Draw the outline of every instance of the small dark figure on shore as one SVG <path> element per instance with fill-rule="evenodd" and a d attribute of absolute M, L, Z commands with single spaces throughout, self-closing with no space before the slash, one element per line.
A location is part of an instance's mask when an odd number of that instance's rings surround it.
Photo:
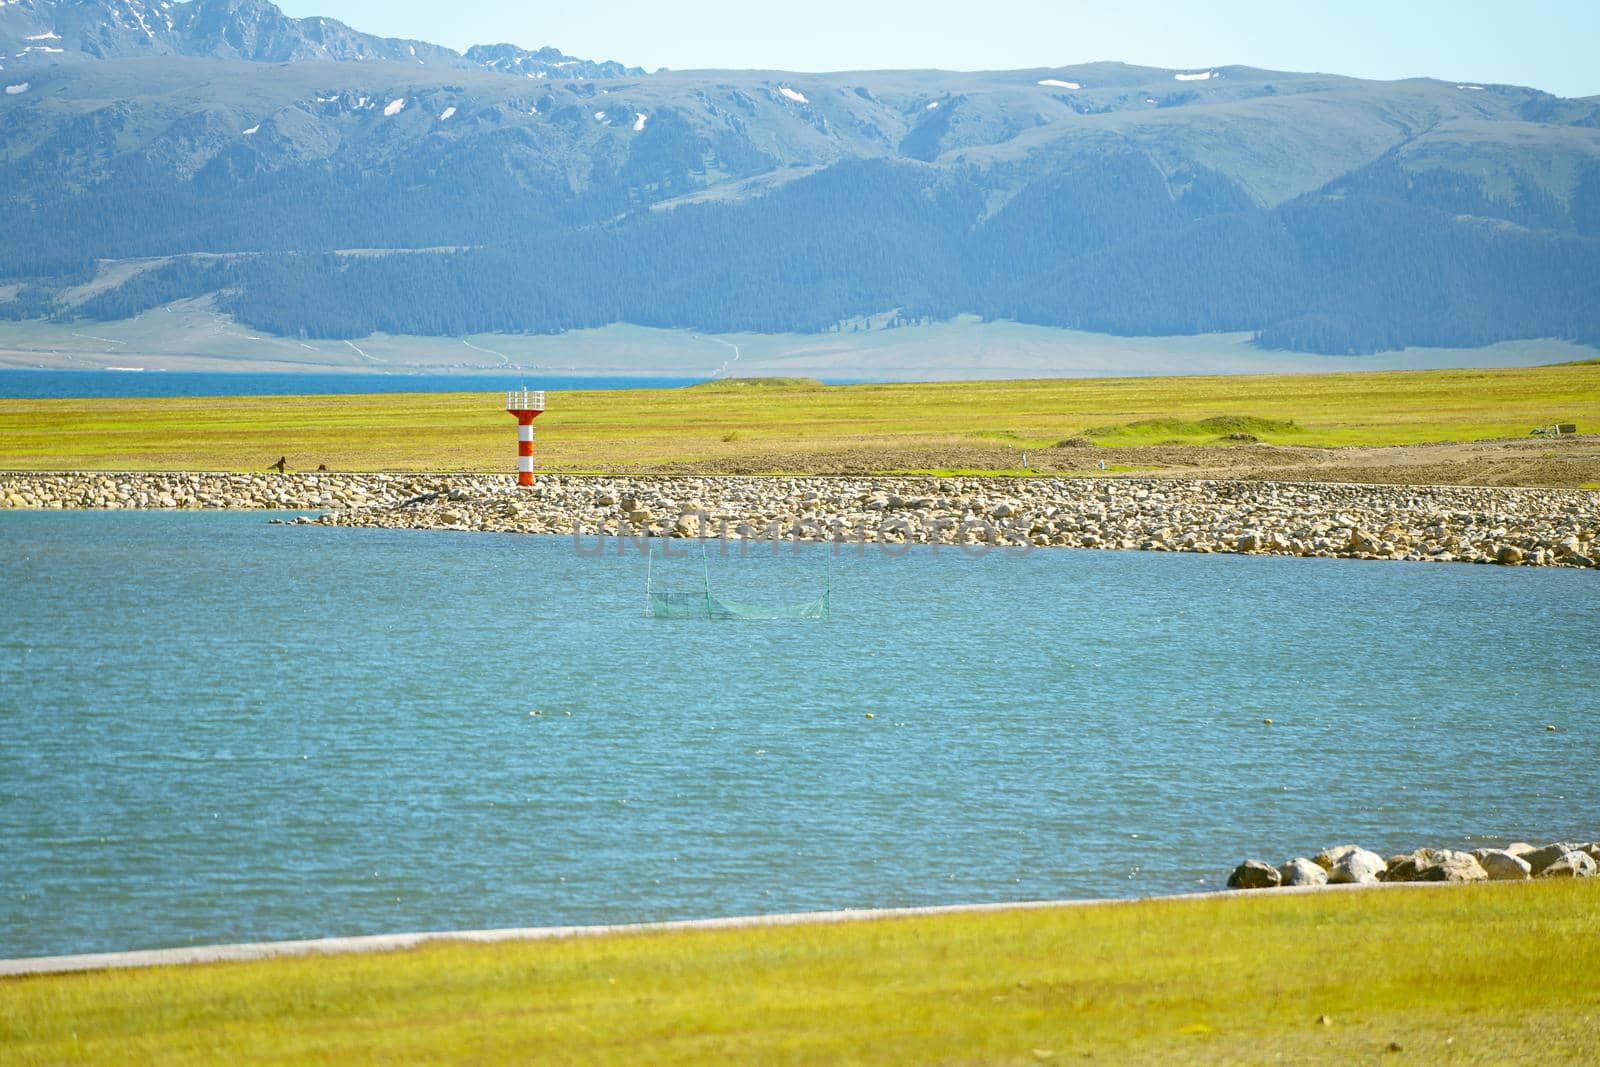
<path fill-rule="evenodd" d="M 318 465 L 317 472 L 324 472 L 328 471 L 328 466 L 324 463 Z"/>
<path fill-rule="evenodd" d="M 286 456 L 282 456 L 274 463 L 269 465 L 268 469 L 275 469 L 280 473 L 285 472 L 286 466 Z"/>

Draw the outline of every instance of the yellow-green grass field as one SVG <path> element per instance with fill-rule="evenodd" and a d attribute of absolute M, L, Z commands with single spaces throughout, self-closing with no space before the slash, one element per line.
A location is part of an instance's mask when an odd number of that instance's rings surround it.
<path fill-rule="evenodd" d="M 1594 1063 L 1600 1055 L 1600 882 L 1588 880 L 1139 902 L 1087 908 L 957 914 L 826 925 L 616 935 L 552 942 L 441 944 L 390 954 L 297 958 L 0 980 L 0 1061 L 9 1063 L 250 1062 L 892 1063 L 1195 1062 Z"/>
<path fill-rule="evenodd" d="M 755 385 L 731 382 L 676 389 L 552 393 L 537 425 L 540 468 L 558 471 L 635 470 L 686 463 L 704 469 L 804 471 L 821 457 L 849 455 L 876 469 L 922 469 L 946 464 L 918 461 L 950 448 L 989 449 L 985 458 L 1004 459 L 1004 450 L 1041 449 L 1075 436 L 1106 446 L 1213 443 L 1237 429 L 1272 444 L 1320 446 L 1403 444 L 1526 436 L 1532 427 L 1561 420 L 1591 432 L 1600 422 L 1600 365 L 1577 364 L 1519 369 L 1370 372 L 1344 374 L 1052 380 L 824 386 L 802 379 Z M 307 397 L 0 400 L 0 469 L 163 469 L 260 470 L 283 454 L 294 469 L 377 470 L 505 470 L 513 465 L 515 434 L 499 393 L 385 394 Z"/>

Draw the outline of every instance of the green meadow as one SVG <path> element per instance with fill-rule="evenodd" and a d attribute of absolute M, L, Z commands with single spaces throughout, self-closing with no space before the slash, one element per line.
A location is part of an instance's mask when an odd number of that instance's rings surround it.
<path fill-rule="evenodd" d="M 1582 880 L 1129 902 L 1095 907 L 954 914 L 786 927 L 632 933 L 558 941 L 490 944 L 442 943 L 390 953 L 167 967 L 0 980 L 0 1063 L 256 1062 L 863 1063 L 1195 1062 L 1594 1063 L 1600 1049 L 1600 881 Z"/>
<path fill-rule="evenodd" d="M 1526 436 L 1532 427 L 1561 420 L 1591 431 L 1600 424 L 1600 365 L 1576 364 L 1519 369 L 1370 372 L 1335 374 L 1003 381 L 824 386 L 808 379 L 738 380 L 684 388 L 549 393 L 548 410 L 537 422 L 539 465 L 551 471 L 623 471 L 673 467 L 800 472 L 830 457 L 851 456 L 857 467 L 889 471 L 951 466 L 929 460 L 943 449 L 988 450 L 984 467 L 1006 470 L 1005 450 L 1043 449 L 1075 437 L 1109 449 L 1135 445 L 1227 443 L 1228 433 L 1246 433 L 1268 443 L 1307 446 L 1384 445 Z M 0 400 L 0 469 L 260 469 L 283 455 L 294 469 L 377 470 L 504 470 L 516 441 L 499 393 L 275 397 Z"/>

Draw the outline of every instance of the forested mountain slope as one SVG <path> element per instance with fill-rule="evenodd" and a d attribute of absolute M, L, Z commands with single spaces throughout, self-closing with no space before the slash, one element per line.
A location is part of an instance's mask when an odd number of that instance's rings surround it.
<path fill-rule="evenodd" d="M 1417 80 L 1385 83 L 1223 66 L 1186 72 L 1105 64 L 1013 72 L 879 71 L 821 75 L 755 71 L 654 72 L 501 45 L 456 52 L 423 43 L 370 37 L 328 19 L 290 19 L 262 0 L 0 0 L 0 317 L 119 318 L 202 293 L 252 327 L 293 336 L 544 331 L 621 322 L 712 330 L 825 331 L 864 314 L 897 310 L 902 321 L 967 313 L 1120 334 L 1256 331 L 1262 345 L 1334 353 L 1551 336 L 1600 343 L 1600 100 L 1563 100 L 1530 89 Z M 86 285 L 102 260 L 137 260 L 115 286 Z"/>

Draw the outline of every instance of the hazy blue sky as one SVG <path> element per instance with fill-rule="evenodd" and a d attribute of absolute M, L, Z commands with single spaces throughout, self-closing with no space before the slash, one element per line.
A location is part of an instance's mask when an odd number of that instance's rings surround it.
<path fill-rule="evenodd" d="M 1450 0 L 1324 0 L 1320 3 L 1218 0 L 1208 3 L 1092 3 L 1070 0 L 704 0 L 685 4 L 646 0 L 579 0 L 515 5 L 486 0 L 282 0 L 288 14 L 336 17 L 366 32 L 422 39 L 460 49 L 474 43 L 506 41 L 529 47 L 551 44 L 582 58 L 615 59 L 648 69 L 713 67 L 824 70 L 932 67 L 967 70 L 1036 67 L 1109 59 L 1163 67 L 1198 67 L 1236 63 L 1285 70 L 1330 72 L 1388 79 L 1422 74 L 1459 81 L 1516 83 L 1568 96 L 1600 95 L 1600 3 L 1595 0 Z"/>

